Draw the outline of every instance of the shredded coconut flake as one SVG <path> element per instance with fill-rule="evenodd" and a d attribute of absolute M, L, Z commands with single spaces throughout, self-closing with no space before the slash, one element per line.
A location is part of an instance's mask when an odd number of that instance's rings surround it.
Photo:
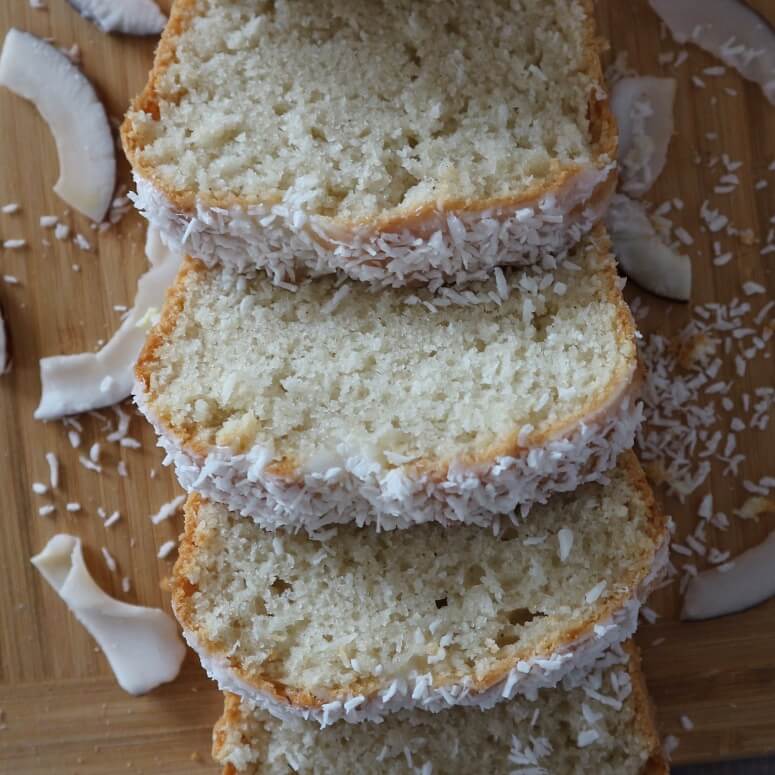
<path fill-rule="evenodd" d="M 50 451 L 45 454 L 45 456 L 49 469 L 49 477 L 50 485 L 53 490 L 57 489 L 59 485 L 59 470 L 60 470 L 58 458 L 55 453 Z"/>
<path fill-rule="evenodd" d="M 596 585 L 590 590 L 586 593 L 585 598 L 586 603 L 591 604 L 597 601 L 605 591 L 607 584 L 605 580 L 600 582 Z"/>
<path fill-rule="evenodd" d="M 161 506 L 158 512 L 150 517 L 151 524 L 158 524 L 166 520 L 172 516 L 177 512 L 184 502 L 186 497 L 185 495 L 180 495 Z"/>
<path fill-rule="evenodd" d="M 561 528 L 558 532 L 559 553 L 559 557 L 562 562 L 565 562 L 568 558 L 572 549 L 574 540 L 574 535 L 572 530 L 568 528 Z"/>
<path fill-rule="evenodd" d="M 596 730 L 590 729 L 588 730 L 584 730 L 578 734 L 577 745 L 580 749 L 586 747 L 596 742 L 600 738 L 600 734 Z"/>
<path fill-rule="evenodd" d="M 177 542 L 171 539 L 163 543 L 160 547 L 158 551 L 157 557 L 160 559 L 164 559 L 174 551 L 177 546 Z"/>
<path fill-rule="evenodd" d="M 117 569 L 117 564 L 115 559 L 107 548 L 108 547 L 101 547 L 101 552 L 104 559 L 106 565 L 111 572 L 115 572 Z"/>

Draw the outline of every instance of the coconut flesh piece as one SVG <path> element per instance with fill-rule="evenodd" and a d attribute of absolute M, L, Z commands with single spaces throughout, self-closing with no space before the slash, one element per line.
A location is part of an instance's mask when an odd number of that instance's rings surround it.
<path fill-rule="evenodd" d="M 80 15 L 96 24 L 105 33 L 115 32 L 130 35 L 144 36 L 160 34 L 163 30 L 167 20 L 156 3 L 152 0 L 67 0 Z"/>
<path fill-rule="evenodd" d="M 115 186 L 116 166 L 113 138 L 105 111 L 90 82 L 62 52 L 34 35 L 12 28 L 7 32 L 0 57 L 0 84 L 33 103 L 50 128 L 56 144 L 60 171 L 54 190 L 65 202 L 94 221 L 101 221 L 109 208 Z"/>
<path fill-rule="evenodd" d="M 2 306 L 0 306 L 0 375 L 4 374 L 10 371 L 11 364 L 10 341 L 8 334 L 7 327 Z"/>
<path fill-rule="evenodd" d="M 763 542 L 737 556 L 726 571 L 715 568 L 703 572 L 692 578 L 688 585 L 681 614 L 683 620 L 696 620 L 712 618 L 742 611 L 752 607 L 775 595 L 775 530 Z"/>
<path fill-rule="evenodd" d="M 677 253 L 663 241 L 656 231 L 644 207 L 638 202 L 622 194 L 616 194 L 613 198 L 606 218 L 616 257 L 624 273 L 642 288 L 656 295 L 679 301 L 688 301 L 691 290 L 691 261 L 687 256 Z"/>
<path fill-rule="evenodd" d="M 729 66 L 734 68 L 745 78 L 760 85 L 768 100 L 775 105 L 775 31 L 766 20 L 740 0 L 650 0 L 650 5 L 668 27 L 674 39 L 679 43 L 691 42 L 714 55 Z"/>
<path fill-rule="evenodd" d="M 57 593 L 77 619 L 96 640 L 109 662 L 121 688 L 133 695 L 146 693 L 160 684 L 174 680 L 178 675 L 186 650 L 173 619 L 162 610 L 124 603 L 109 596 L 94 581 L 85 565 L 80 538 L 65 534 L 58 534 L 51 539 L 41 553 L 33 557 L 31 561 Z"/>
<path fill-rule="evenodd" d="M 177 272 L 181 258 L 164 247 L 156 230 L 149 228 L 146 243 L 146 252 L 152 267 L 138 279 L 137 292 L 133 306 L 126 315 L 120 327 L 103 348 L 97 352 L 47 357 L 40 360 L 42 391 L 41 401 L 34 414 L 35 419 L 46 420 L 57 419 L 69 414 L 88 411 L 117 403 L 130 395 L 134 379 L 133 368 L 144 342 L 150 312 L 161 307 L 166 289 L 170 286 Z"/>
<path fill-rule="evenodd" d="M 672 78 L 640 77 L 625 77 L 616 82 L 611 92 L 611 106 L 619 127 L 620 188 L 630 196 L 641 196 L 649 190 L 664 168 L 672 135 L 674 130 L 673 109 L 677 82 Z"/>

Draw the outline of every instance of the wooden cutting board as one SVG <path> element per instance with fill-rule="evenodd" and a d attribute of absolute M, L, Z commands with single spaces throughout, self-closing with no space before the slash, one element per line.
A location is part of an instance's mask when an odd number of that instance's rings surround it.
<path fill-rule="evenodd" d="M 81 448 L 72 449 L 62 423 L 36 423 L 31 417 L 39 397 L 38 360 L 40 356 L 93 349 L 117 327 L 120 318 L 113 305 L 131 305 L 137 277 L 145 269 L 143 223 L 133 212 L 108 232 L 96 235 L 82 217 L 69 213 L 51 189 L 57 175 L 56 150 L 43 122 L 29 104 L 0 89 L 0 204 L 20 202 L 20 213 L 0 216 L 0 237 L 24 237 L 30 246 L 16 251 L 0 249 L 0 275 L 15 275 L 20 285 L 0 282 L 0 295 L 14 339 L 14 371 L 0 380 L 0 612 L 0 771 L 19 773 L 173 773 L 214 772 L 209 756 L 210 729 L 220 710 L 220 697 L 190 655 L 178 680 L 142 698 L 129 697 L 117 687 L 103 656 L 28 562 L 55 532 L 71 532 L 84 538 L 87 562 L 99 584 L 122 600 L 154 606 L 169 605 L 161 586 L 173 559 L 157 560 L 157 547 L 180 531 L 179 519 L 152 526 L 148 517 L 177 492 L 171 473 L 162 467 L 151 429 L 135 416 L 129 433 L 143 445 L 137 450 L 104 443 L 104 422 L 116 420 L 111 410 L 83 418 Z M 735 245 L 735 260 L 718 269 L 710 263 L 710 237 L 699 230 L 698 210 L 716 178 L 693 157 L 722 149 L 743 163 L 738 190 L 724 199 L 725 211 L 761 239 L 775 210 L 775 175 L 766 169 L 775 156 L 775 112 L 756 87 L 731 74 L 710 79 L 705 90 L 691 86 L 690 76 L 717 62 L 693 48 L 686 63 L 675 70 L 658 65 L 658 52 L 676 49 L 642 0 L 600 2 L 600 28 L 640 74 L 674 74 L 678 78 L 677 129 L 667 169 L 651 194 L 656 202 L 679 196 L 686 202 L 682 223 L 698 239 L 691 251 L 694 264 L 694 302 L 728 301 L 748 279 L 772 286 L 772 259 L 761 258 L 758 246 Z M 674 761 L 686 762 L 764 754 L 775 751 L 775 600 L 741 615 L 704 623 L 677 623 L 678 594 L 672 587 L 661 592 L 652 604 L 663 618 L 640 631 L 649 683 L 657 704 L 662 733 L 681 737 Z M 0 35 L 13 26 L 81 48 L 84 69 L 116 119 L 143 84 L 155 42 L 110 36 L 78 17 L 64 0 L 48 0 L 49 10 L 32 10 L 25 0 L 11 0 L 0 5 Z M 740 476 L 752 480 L 775 473 L 775 446 L 768 431 L 738 434 L 749 458 Z M 688 317 L 685 307 L 649 298 L 650 316 L 640 324 L 645 331 L 676 332 Z M 734 521 L 723 542 L 734 553 L 764 537 L 775 525 L 771 516 L 754 523 Z M 41 230 L 38 220 L 53 213 L 87 237 L 95 249 L 88 253 Z M 718 508 L 729 512 L 746 497 L 739 482 L 714 470 L 712 480 Z M 45 451 L 55 451 L 62 464 L 62 484 L 54 495 L 33 495 L 31 482 L 48 480 Z M 772 359 L 753 363 L 739 389 L 774 383 Z M 680 529 L 692 527 L 699 494 L 685 504 L 667 503 Z M 77 459 L 102 440 L 101 474 L 86 470 Z M 96 512 L 120 510 L 121 521 L 106 530 Z M 111 574 L 100 555 L 103 545 L 117 558 L 118 571 Z M 55 515 L 39 517 L 39 506 L 54 502 Z M 680 728 L 682 713 L 695 723 L 691 733 Z M 754 191 L 753 181 L 768 177 L 770 188 Z M 775 15 L 769 0 L 757 0 L 758 9 Z M 65 512 L 65 502 L 81 502 L 80 513 Z M 117 476 L 117 461 L 126 461 L 129 477 Z M 121 577 L 131 578 L 131 592 L 121 592 Z M 121 179 L 128 183 L 127 164 L 121 161 Z M 705 137 L 709 131 L 720 135 L 713 143 Z"/>

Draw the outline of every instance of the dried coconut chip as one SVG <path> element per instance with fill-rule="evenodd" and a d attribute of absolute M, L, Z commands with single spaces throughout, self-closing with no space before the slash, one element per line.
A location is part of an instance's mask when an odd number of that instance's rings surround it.
<path fill-rule="evenodd" d="M 702 572 L 689 581 L 680 618 L 686 620 L 696 620 L 712 618 L 742 611 L 754 606 L 775 595 L 775 530 L 763 542 L 739 555 L 723 571 L 723 566 Z"/>
<path fill-rule="evenodd" d="M 84 562 L 80 539 L 66 534 L 58 534 L 52 538 L 41 553 L 32 558 L 32 562 L 102 649 L 121 687 L 131 694 L 142 694 L 177 677 L 186 651 L 171 617 L 159 609 L 130 605 L 116 600 L 105 593 L 92 579 Z"/>
<path fill-rule="evenodd" d="M 765 19 L 739 0 L 650 0 L 650 5 L 666 24 L 676 41 L 682 43 L 691 42 L 719 58 L 726 64 L 734 68 L 745 78 L 760 85 L 768 100 L 775 105 L 775 32 Z"/>
<path fill-rule="evenodd" d="M 620 187 L 626 193 L 633 196 L 641 196 L 649 190 L 664 168 L 671 138 L 674 130 L 673 108 L 677 82 L 672 78 L 640 77 L 627 77 L 620 80 L 614 85 L 611 95 L 611 106 L 619 127 L 619 145 Z"/>
<path fill-rule="evenodd" d="M 58 419 L 65 415 L 87 411 L 117 403 L 130 395 L 133 382 L 133 368 L 145 338 L 145 327 L 138 324 L 144 319 L 149 309 L 161 306 L 167 288 L 173 281 L 181 258 L 167 250 L 162 244 L 155 230 L 149 228 L 145 251 L 153 267 L 140 277 L 134 305 L 124 319 L 119 329 L 101 351 L 44 358 L 40 361 L 42 387 L 42 398 L 34 415 L 36 419 L 47 420 Z"/>
<path fill-rule="evenodd" d="M 607 223 L 614 247 L 614 251 L 622 271 L 642 288 L 659 296 L 679 301 L 689 301 L 691 290 L 691 261 L 687 256 L 677 253 L 661 240 L 643 206 L 634 200 L 622 194 L 618 194 L 613 197 L 607 217 Z"/>
<path fill-rule="evenodd" d="M 80 15 L 96 24 L 105 33 L 115 32 L 130 35 L 143 36 L 160 34 L 164 28 L 167 20 L 157 4 L 151 0 L 67 0 Z"/>
<path fill-rule="evenodd" d="M 58 50 L 36 36 L 12 28 L 6 35 L 0 59 L 0 84 L 33 103 L 49 126 L 56 144 L 61 174 L 53 190 L 68 204 L 95 221 L 100 221 L 108 210 L 115 186 L 116 168 L 113 138 L 104 108 L 87 78 Z"/>

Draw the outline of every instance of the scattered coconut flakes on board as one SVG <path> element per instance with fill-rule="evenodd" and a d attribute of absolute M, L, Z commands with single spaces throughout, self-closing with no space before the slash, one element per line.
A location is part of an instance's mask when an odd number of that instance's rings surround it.
<path fill-rule="evenodd" d="M 41 401 L 34 415 L 36 419 L 47 420 L 58 419 L 65 415 L 83 412 L 117 403 L 130 395 L 133 382 L 133 367 L 142 347 L 146 333 L 145 328 L 137 325 L 146 317 L 149 310 L 161 306 L 165 292 L 177 273 L 181 258 L 165 248 L 155 230 L 149 228 L 146 244 L 146 252 L 152 267 L 139 278 L 135 303 L 110 341 L 98 353 L 86 353 L 43 358 L 40 362 L 42 389 Z"/>
<path fill-rule="evenodd" d="M 53 189 L 63 200 L 94 221 L 101 221 L 110 206 L 116 178 L 116 164 L 113 138 L 104 108 L 87 78 L 60 51 L 34 35 L 12 28 L 7 33 L 0 58 L 0 84 L 33 103 L 50 128 L 55 140 L 61 173 Z"/>
<path fill-rule="evenodd" d="M 769 302 L 756 311 L 750 303 L 734 299 L 728 304 L 710 303 L 693 307 L 693 318 L 674 339 L 653 333 L 640 340 L 639 351 L 647 373 L 641 397 L 645 410 L 645 421 L 636 435 L 639 452 L 653 481 L 664 485 L 682 501 L 704 484 L 710 473 L 712 459 L 724 465 L 723 476 L 737 476 L 745 455 L 737 449 L 736 435 L 730 424 L 736 417 L 749 430 L 766 430 L 775 400 L 775 388 L 767 384 L 743 393 L 738 405 L 728 397 L 734 383 L 720 378 L 725 359 L 730 362 L 734 350 L 747 351 L 750 343 L 758 341 L 764 348 L 773 335 L 768 316 L 773 303 Z"/>
<path fill-rule="evenodd" d="M 162 32 L 166 24 L 167 20 L 157 4 L 152 0 L 68 0 L 69 4 L 83 17 L 93 22 L 104 32 L 108 33 L 115 32 L 123 34 L 139 36 L 157 35 Z"/>
<path fill-rule="evenodd" d="M 762 543 L 747 550 L 733 559 L 731 566 L 725 572 L 719 567 L 702 572 L 690 580 L 687 588 L 680 617 L 685 620 L 696 620 L 712 618 L 742 611 L 754 606 L 775 595 L 775 530 Z"/>
<path fill-rule="evenodd" d="M 694 43 L 736 69 L 743 77 L 760 85 L 768 100 L 775 105 L 775 31 L 760 15 L 739 0 L 649 0 L 651 6 L 665 23 L 678 43 Z"/>
<path fill-rule="evenodd" d="M 612 199 L 606 220 L 614 247 L 614 252 L 624 273 L 641 287 L 659 296 L 679 301 L 688 301 L 691 291 L 691 260 L 686 256 L 676 252 L 662 241 L 643 206 L 638 202 L 622 194 L 616 194 Z"/>
<path fill-rule="evenodd" d="M 78 620 L 96 640 L 106 657 L 121 687 L 130 694 L 142 694 L 176 678 L 185 655 L 186 649 L 178 634 L 176 625 L 172 618 L 161 610 L 127 604 L 108 596 L 94 581 L 84 563 L 80 538 L 65 534 L 58 534 L 51 539 L 41 553 L 33 557 L 31 561 L 66 604 Z"/>
<path fill-rule="evenodd" d="M 619 127 L 620 188 L 626 193 L 633 196 L 641 196 L 649 190 L 664 168 L 670 142 L 674 130 L 673 109 L 677 82 L 672 78 L 642 77 L 626 77 L 616 81 L 611 93 L 611 106 Z"/>

